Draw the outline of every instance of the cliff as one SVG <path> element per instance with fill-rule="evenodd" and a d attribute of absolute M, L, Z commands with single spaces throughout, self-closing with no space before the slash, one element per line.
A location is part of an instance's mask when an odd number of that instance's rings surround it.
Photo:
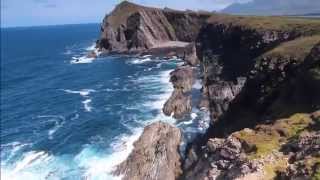
<path fill-rule="evenodd" d="M 163 175 L 150 179 L 162 179 L 160 177 L 188 179 L 269 179 L 280 178 L 287 179 L 291 177 L 312 179 L 319 177 L 319 139 L 320 81 L 320 20 L 280 17 L 234 16 L 228 15 L 178 11 L 145 7 L 126 2 L 117 5 L 115 10 L 106 16 L 102 25 L 101 39 L 97 41 L 97 46 L 105 52 L 140 53 L 148 52 L 154 54 L 175 52 L 183 57 L 186 63 L 172 72 L 170 80 L 174 88 L 172 95 L 164 105 L 163 112 L 167 115 L 173 115 L 176 119 L 181 119 L 190 113 L 193 107 L 191 103 L 192 99 L 190 91 L 195 80 L 195 71 L 200 71 L 202 80 L 201 98 L 198 106 L 209 111 L 211 116 L 211 124 L 205 135 L 201 135 L 188 145 L 181 164 L 173 150 L 177 148 L 177 139 L 168 138 L 167 131 L 155 128 L 152 137 L 163 137 L 155 143 L 143 136 L 139 140 L 133 151 L 127 160 L 118 167 L 118 174 L 124 174 L 126 178 L 135 177 L 150 178 L 150 174 L 144 171 L 159 162 L 161 158 L 167 159 L 170 167 L 160 166 L 154 173 Z M 164 147 L 169 150 L 159 152 L 156 147 Z M 146 153 L 142 153 L 141 146 L 146 147 Z M 175 157 L 172 161 L 168 160 L 169 156 Z M 145 131 L 151 132 L 148 126 Z M 150 157 L 155 162 L 149 162 Z M 130 167 L 140 167 L 135 169 Z"/>
<path fill-rule="evenodd" d="M 181 42 L 193 42 L 195 39 L 202 25 L 210 15 L 202 13 L 178 11 L 167 9 L 160 9 L 141 6 L 125 1 L 118 5 L 111 13 L 104 18 L 101 28 L 101 37 L 97 43 L 97 47 L 102 50 L 108 52 L 141 52 L 142 50 L 146 50 L 154 48 L 177 47 L 186 45 L 188 43 L 178 43 Z"/>

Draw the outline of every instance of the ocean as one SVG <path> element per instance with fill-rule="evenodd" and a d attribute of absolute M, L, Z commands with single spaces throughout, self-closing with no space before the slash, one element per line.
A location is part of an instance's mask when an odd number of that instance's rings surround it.
<path fill-rule="evenodd" d="M 146 125 L 156 121 L 165 121 L 182 129 L 185 141 L 181 146 L 182 150 L 187 140 L 191 140 L 196 133 L 203 133 L 208 126 L 209 116 L 195 107 L 190 115 L 181 121 L 177 121 L 173 118 L 165 116 L 162 112 L 162 107 L 174 89 L 169 81 L 170 72 L 183 63 L 180 59 L 163 60 L 163 59 L 137 58 L 119 55 L 115 56 L 106 56 L 95 59 L 86 58 L 85 55 L 90 51 L 94 50 L 94 43 L 99 38 L 100 24 L 85 24 L 83 25 L 68 25 L 1 29 L 1 180 L 56 179 L 72 180 L 77 179 L 119 179 L 111 175 L 112 168 L 127 158 L 133 147 L 133 142 L 138 139 Z M 194 86 L 195 90 L 199 91 L 201 87 L 198 81 Z"/>

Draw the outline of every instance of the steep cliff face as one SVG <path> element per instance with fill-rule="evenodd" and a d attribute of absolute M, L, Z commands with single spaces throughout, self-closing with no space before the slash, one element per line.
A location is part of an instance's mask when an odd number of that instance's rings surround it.
<path fill-rule="evenodd" d="M 320 40 L 319 36 L 313 36 L 302 38 L 284 43 L 278 47 L 264 54 L 255 60 L 255 65 L 248 75 L 248 79 L 242 90 L 235 99 L 233 99 L 228 109 L 214 126 L 208 131 L 214 136 L 218 136 L 248 127 L 252 127 L 261 120 L 266 119 L 275 119 L 288 116 L 294 113 L 303 112 L 311 112 L 317 110 L 320 104 L 319 97 L 319 90 L 316 72 L 319 55 L 315 55 L 317 53 Z"/>
<path fill-rule="evenodd" d="M 201 59 L 204 72 L 204 77 L 203 102 L 208 105 L 211 111 L 213 120 L 216 120 L 227 111 L 230 103 L 238 94 L 245 83 L 247 77 L 254 68 L 258 57 L 280 44 L 280 43 L 292 40 L 298 37 L 303 37 L 320 33 L 320 22 L 311 20 L 291 19 L 280 17 L 242 17 L 223 15 L 214 15 L 208 19 L 208 23 L 202 28 L 197 39 L 198 45 L 197 49 L 199 58 Z"/>
<path fill-rule="evenodd" d="M 319 176 L 318 166 L 319 162 L 317 154 L 320 143 L 317 139 L 319 130 L 319 112 L 311 113 L 320 109 L 320 98 L 319 80 L 320 36 L 305 37 L 286 42 L 256 58 L 254 67 L 247 76 L 247 80 L 239 94 L 230 102 L 230 106 L 208 130 L 206 135 L 207 143 L 203 140 L 201 145 L 193 146 L 189 151 L 186 161 L 184 178 L 189 179 L 244 179 L 260 179 L 289 178 L 293 177 L 310 179 Z M 217 151 L 210 151 L 210 142 L 228 142 L 231 137 L 242 143 L 232 147 L 237 149 L 224 157 L 225 151 L 229 152 L 227 144 Z M 232 159 L 233 155 L 241 157 L 236 160 Z M 232 167 L 238 167 L 237 170 L 231 171 Z M 246 166 L 243 172 L 241 166 Z"/>
<path fill-rule="evenodd" d="M 97 47 L 108 52 L 135 52 L 153 48 L 162 47 L 165 42 L 172 41 L 179 41 L 190 42 L 194 41 L 202 25 L 209 16 L 209 14 L 202 14 L 191 12 L 176 11 L 167 9 L 160 9 L 141 6 L 125 1 L 121 3 L 108 15 L 104 19 L 101 29 L 102 31 L 101 38 L 97 43 Z M 171 46 L 176 46 L 173 42 Z"/>

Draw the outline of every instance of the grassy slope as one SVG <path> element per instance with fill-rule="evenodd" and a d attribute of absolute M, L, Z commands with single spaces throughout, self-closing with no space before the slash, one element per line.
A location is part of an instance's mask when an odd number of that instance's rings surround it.
<path fill-rule="evenodd" d="M 313 120 L 310 116 L 310 114 L 305 114 L 301 113 L 299 114 L 295 114 L 288 118 L 284 119 L 279 119 L 274 123 L 270 125 L 261 125 L 257 126 L 254 130 L 250 130 L 246 129 L 232 134 L 243 142 L 244 142 L 250 147 L 247 153 L 249 159 L 252 160 L 265 161 L 265 165 L 264 169 L 265 173 L 265 179 L 272 179 L 276 177 L 278 171 L 285 171 L 288 165 L 287 161 L 288 157 L 283 155 L 279 156 L 273 155 L 278 153 L 283 145 L 293 140 L 298 139 L 301 134 L 305 133 L 310 131 L 309 127 L 315 123 L 319 123 L 320 119 Z M 306 160 L 305 164 L 309 167 L 313 166 L 319 162 L 319 158 L 315 157 L 311 157 L 310 159 Z M 270 158 L 272 160 L 270 163 Z"/>
<path fill-rule="evenodd" d="M 308 34 L 320 34 L 320 19 L 311 19 L 297 18 L 289 17 L 273 16 L 269 17 L 265 16 L 239 16 L 216 14 L 207 20 L 209 23 L 226 24 L 230 24 L 234 25 L 243 26 L 260 31 L 269 30 L 278 31 L 282 31 L 284 32 L 293 30 L 299 33 Z"/>
<path fill-rule="evenodd" d="M 299 60 L 303 61 L 308 54 L 309 54 L 311 50 L 316 44 L 320 42 L 320 35 L 315 35 L 313 36 L 303 37 L 290 41 L 280 44 L 280 45 L 268 52 L 261 56 L 266 57 L 292 57 L 298 60 Z"/>

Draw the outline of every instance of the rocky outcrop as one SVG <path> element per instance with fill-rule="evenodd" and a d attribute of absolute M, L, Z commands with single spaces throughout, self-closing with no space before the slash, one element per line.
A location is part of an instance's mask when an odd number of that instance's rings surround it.
<path fill-rule="evenodd" d="M 173 114 L 173 117 L 179 119 L 183 118 L 186 113 L 191 112 L 192 108 L 191 99 L 191 94 L 188 93 L 192 90 L 192 86 L 194 82 L 194 71 L 192 67 L 190 66 L 182 66 L 177 68 L 177 69 L 170 73 L 171 75 L 170 82 L 173 84 L 174 90 L 171 96 L 164 105 L 163 107 L 163 111 L 165 115 L 170 116 Z"/>
<path fill-rule="evenodd" d="M 190 43 L 188 47 L 187 46 L 184 52 L 184 54 L 182 58 L 186 63 L 192 66 L 194 66 L 198 64 L 199 64 L 200 61 L 199 61 L 196 50 L 196 46 L 195 43 Z"/>
<path fill-rule="evenodd" d="M 194 71 L 192 67 L 190 66 L 183 66 L 179 67 L 169 74 L 171 75 L 170 80 L 170 81 L 175 89 L 180 90 L 184 93 L 191 91 L 194 79 Z"/>
<path fill-rule="evenodd" d="M 203 180 L 220 179 L 232 180 L 237 179 L 248 179 L 249 177 L 252 179 L 261 179 L 261 170 L 258 164 L 253 163 L 248 160 L 245 154 L 245 149 L 242 144 L 237 138 L 231 136 L 225 139 L 214 138 L 209 140 L 206 145 L 199 160 L 193 168 L 192 166 L 192 170 L 187 171 L 184 178 L 187 179 L 205 179 Z"/>
<path fill-rule="evenodd" d="M 314 179 L 319 178 L 320 172 L 320 132 L 314 132 L 312 133 L 306 133 L 300 136 L 300 138 L 294 142 L 287 145 L 287 148 L 291 148 L 290 149 L 289 153 L 291 153 L 291 156 L 289 160 L 290 164 L 287 169 L 285 174 L 284 177 L 293 179 L 302 179 L 307 177 L 314 178 Z"/>
<path fill-rule="evenodd" d="M 192 12 L 178 11 L 167 9 L 161 9 L 146 7 L 134 4 L 127 1 L 124 1 L 117 6 L 110 14 L 105 17 L 101 29 L 102 32 L 100 40 L 98 40 L 97 45 L 98 48 L 107 52 L 137 52 L 154 48 L 163 48 L 162 44 L 169 42 L 183 41 L 184 42 L 190 42 L 194 41 L 202 25 L 210 15 L 201 13 Z"/>
<path fill-rule="evenodd" d="M 160 180 L 158 179 L 174 180 L 181 174 L 180 163 L 179 147 L 181 139 L 181 133 L 179 129 L 165 123 L 161 122 L 157 122 L 145 127 L 143 134 L 134 144 L 134 148 L 127 160 L 118 165 L 114 173 L 116 175 L 121 175 L 123 180 Z"/>
<path fill-rule="evenodd" d="M 282 149 L 289 157 L 288 159 L 289 165 L 286 170 L 278 174 L 278 177 L 284 179 L 306 179 L 304 178 L 316 179 L 320 177 L 320 118 L 320 110 L 310 115 L 314 123 L 309 127 L 309 131 L 305 131 L 300 134 L 297 138 L 292 140 L 284 145 Z"/>

